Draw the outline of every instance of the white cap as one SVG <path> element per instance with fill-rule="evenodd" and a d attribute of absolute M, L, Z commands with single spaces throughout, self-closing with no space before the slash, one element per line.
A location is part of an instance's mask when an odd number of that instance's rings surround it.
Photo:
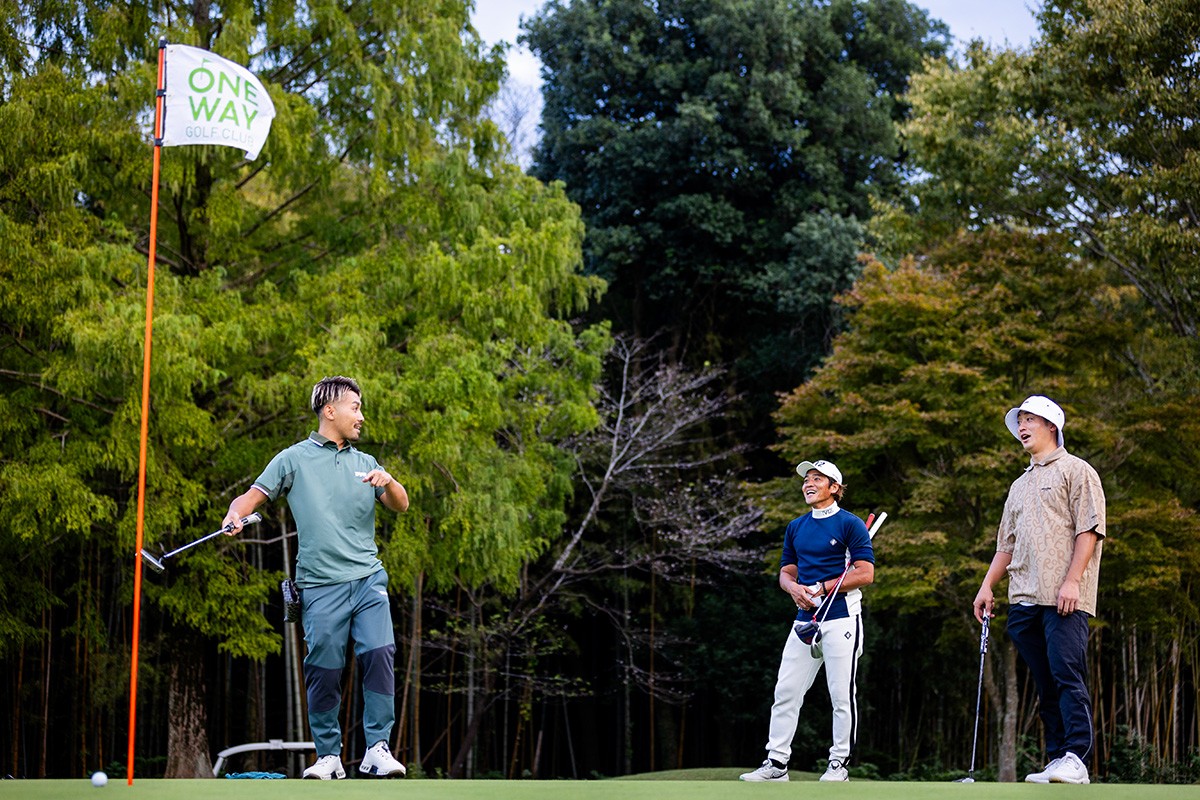
<path fill-rule="evenodd" d="M 1007 412 L 1005 419 L 1006 425 L 1014 437 L 1020 440 L 1018 428 L 1018 417 L 1020 412 L 1032 413 L 1045 419 L 1057 427 L 1057 443 L 1061 448 L 1064 444 L 1063 429 L 1065 425 L 1065 415 L 1061 407 L 1046 397 L 1038 395 L 1034 395 L 1027 398 L 1018 408 L 1014 408 Z"/>
<path fill-rule="evenodd" d="M 798 474 L 802 477 L 806 475 L 808 471 L 815 470 L 839 484 L 843 483 L 842 473 L 833 463 L 825 460 L 819 460 L 814 462 L 804 461 L 797 465 L 796 470 Z"/>

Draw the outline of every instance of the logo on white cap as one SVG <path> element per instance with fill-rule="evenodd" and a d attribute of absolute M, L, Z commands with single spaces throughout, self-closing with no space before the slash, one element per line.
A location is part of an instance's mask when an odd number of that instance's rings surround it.
<path fill-rule="evenodd" d="M 818 460 L 814 462 L 808 461 L 804 461 L 797 465 L 796 470 L 801 477 L 805 476 L 810 470 L 815 470 L 839 484 L 843 483 L 842 473 L 833 463 L 825 460 Z"/>
<path fill-rule="evenodd" d="M 1060 448 L 1064 445 L 1063 429 L 1065 425 L 1065 415 L 1061 407 L 1046 397 L 1038 395 L 1028 397 L 1018 408 L 1009 409 L 1005 417 L 1005 424 L 1015 438 L 1020 439 L 1018 427 L 1018 417 L 1020 412 L 1028 412 L 1044 418 L 1056 426 L 1057 430 L 1057 443 Z"/>

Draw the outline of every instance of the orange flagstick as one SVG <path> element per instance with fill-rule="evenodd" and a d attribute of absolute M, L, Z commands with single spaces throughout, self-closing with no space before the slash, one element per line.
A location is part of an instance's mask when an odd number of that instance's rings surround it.
<path fill-rule="evenodd" d="M 133 784 L 136 734 L 136 717 L 142 564 L 141 554 L 143 546 L 144 530 L 151 356 L 158 202 L 162 140 L 163 110 L 165 94 L 165 54 L 167 43 L 165 38 L 160 40 L 158 60 L 149 242 L 143 365 L 136 522 L 135 567 L 133 609 L 127 777 L 128 786 Z"/>

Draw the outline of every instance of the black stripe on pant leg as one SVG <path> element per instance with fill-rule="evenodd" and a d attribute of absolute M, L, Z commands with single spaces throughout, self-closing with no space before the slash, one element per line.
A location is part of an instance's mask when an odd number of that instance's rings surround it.
<path fill-rule="evenodd" d="M 843 765 L 848 764 L 853 758 L 857 740 L 857 733 L 858 713 L 856 699 L 856 685 L 859 660 L 857 656 L 853 660 L 849 689 L 850 693 L 849 697 L 851 712 L 850 751 Z M 862 635 L 861 615 L 856 620 L 856 627 L 853 653 L 857 654 Z"/>

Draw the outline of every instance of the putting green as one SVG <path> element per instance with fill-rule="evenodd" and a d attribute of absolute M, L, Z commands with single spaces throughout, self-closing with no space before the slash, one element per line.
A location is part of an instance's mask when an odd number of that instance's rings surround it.
<path fill-rule="evenodd" d="M 142 798 L 149 800 L 304 800 L 308 798 L 335 798 L 339 800 L 374 800 L 395 797 L 405 800 L 602 800 L 792 800 L 810 796 L 815 786 L 802 790 L 795 783 L 816 781 L 816 774 L 796 773 L 790 783 L 760 784 L 741 783 L 735 779 L 740 770 L 704 770 L 706 780 L 673 780 L 665 773 L 612 780 L 582 781 L 550 781 L 350 780 L 335 782 L 288 780 L 173 780 L 137 779 L 131 788 L 124 779 L 111 779 L 106 787 L 95 788 L 86 777 L 73 780 L 0 780 L 0 797 L 4 800 L 110 800 Z M 951 783 L 854 781 L 820 786 L 821 800 L 961 800 L 1039 800 L 1070 797 L 1091 800 L 1200 800 L 1200 786 L 1098 784 L 1083 788 L 1059 785 L 976 783 L 971 785 Z"/>

